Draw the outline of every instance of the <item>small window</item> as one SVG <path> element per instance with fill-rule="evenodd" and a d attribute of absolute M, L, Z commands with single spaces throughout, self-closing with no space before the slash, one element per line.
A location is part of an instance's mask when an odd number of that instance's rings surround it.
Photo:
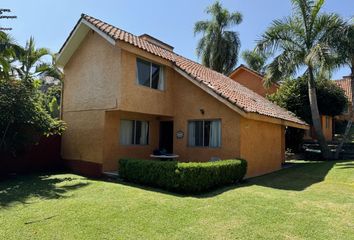
<path fill-rule="evenodd" d="M 344 109 L 343 114 L 348 114 L 350 111 L 350 106 L 348 106 Z"/>
<path fill-rule="evenodd" d="M 163 68 L 162 67 L 158 65 L 141 59 L 137 59 L 137 82 L 141 85 L 155 89 L 163 90 L 164 85 L 163 72 Z"/>
<path fill-rule="evenodd" d="M 120 123 L 120 143 L 123 145 L 147 145 L 148 143 L 149 129 L 149 122 L 145 121 L 131 120 L 121 120 Z"/>
<path fill-rule="evenodd" d="M 221 145 L 221 121 L 219 120 L 203 120 L 199 121 L 189 121 L 188 124 L 188 145 L 190 146 L 207 147 L 220 147 Z"/>
<path fill-rule="evenodd" d="M 330 119 L 329 116 L 326 116 L 326 128 L 329 128 L 330 123 Z"/>

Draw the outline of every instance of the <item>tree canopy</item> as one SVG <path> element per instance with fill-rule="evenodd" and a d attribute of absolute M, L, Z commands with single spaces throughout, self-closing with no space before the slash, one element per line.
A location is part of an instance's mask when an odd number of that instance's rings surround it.
<path fill-rule="evenodd" d="M 260 52 L 246 50 L 242 52 L 242 57 L 248 67 L 252 69 L 261 74 L 264 74 L 266 70 L 267 65 L 266 64 L 269 57 L 267 54 Z"/>
<path fill-rule="evenodd" d="M 202 64 L 221 73 L 228 74 L 233 70 L 237 63 L 239 50 L 241 43 L 237 32 L 230 30 L 232 26 L 240 24 L 242 21 L 242 17 L 241 13 L 237 12 L 230 13 L 227 9 L 223 8 L 220 2 L 216 1 L 213 5 L 209 6 L 206 10 L 207 14 L 211 15 L 211 20 L 199 21 L 195 23 L 194 32 L 195 34 L 202 33 L 203 35 L 199 41 L 196 49 L 198 58 L 200 56 L 202 60 Z"/>
<path fill-rule="evenodd" d="M 294 113 L 299 117 L 309 123 L 312 123 L 311 117 L 311 113 L 310 104 L 308 96 L 308 90 L 307 79 L 304 77 L 296 79 L 287 80 L 283 82 L 277 92 L 273 94 L 268 96 L 269 99 L 277 104 L 282 107 Z M 348 100 L 343 90 L 332 81 L 328 80 L 320 80 L 316 82 L 318 105 L 320 114 L 325 115 L 333 116 L 340 115 L 344 111 L 347 106 Z"/>
<path fill-rule="evenodd" d="M 44 58 L 52 56 L 48 50 L 43 48 L 36 48 L 32 37 L 27 43 L 25 47 L 19 46 L 4 32 L 0 31 L 0 152 L 12 153 L 14 154 L 30 145 L 34 143 L 42 136 L 47 136 L 57 134 L 61 134 L 65 128 L 65 123 L 50 115 L 50 106 L 48 102 L 53 101 L 53 97 L 59 95 L 56 89 L 49 98 L 41 89 L 42 85 L 41 79 L 47 76 L 60 77 L 60 72 L 52 62 L 46 62 Z M 58 109 L 53 109 L 54 114 L 58 115 Z"/>

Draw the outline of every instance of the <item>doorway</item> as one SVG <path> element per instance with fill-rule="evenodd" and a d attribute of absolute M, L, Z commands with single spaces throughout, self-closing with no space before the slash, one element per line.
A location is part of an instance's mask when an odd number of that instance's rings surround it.
<path fill-rule="evenodd" d="M 168 153 L 173 153 L 173 121 L 161 121 L 160 124 L 159 144 L 159 148 L 160 150 L 164 150 Z"/>

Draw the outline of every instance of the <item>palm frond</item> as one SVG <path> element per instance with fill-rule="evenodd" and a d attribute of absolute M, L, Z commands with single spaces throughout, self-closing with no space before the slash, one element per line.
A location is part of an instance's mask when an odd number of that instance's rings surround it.
<path fill-rule="evenodd" d="M 197 21 L 199 22 L 195 23 L 194 30 L 194 35 L 198 34 L 199 33 L 207 31 L 208 27 L 209 27 L 210 23 L 209 21 Z"/>

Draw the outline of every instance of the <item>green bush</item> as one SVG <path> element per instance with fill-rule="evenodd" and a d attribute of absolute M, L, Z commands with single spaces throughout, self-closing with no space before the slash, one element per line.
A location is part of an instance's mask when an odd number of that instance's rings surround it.
<path fill-rule="evenodd" d="M 246 173 L 247 169 L 247 162 L 244 160 L 226 160 L 214 162 L 208 162 L 204 163 L 190 162 L 186 163 L 173 161 L 145 160 L 141 159 L 119 159 L 119 174 L 124 180 L 140 184 L 152 186 L 176 192 L 191 193 L 198 193 L 213 189 L 217 187 L 232 184 L 242 180 Z"/>

